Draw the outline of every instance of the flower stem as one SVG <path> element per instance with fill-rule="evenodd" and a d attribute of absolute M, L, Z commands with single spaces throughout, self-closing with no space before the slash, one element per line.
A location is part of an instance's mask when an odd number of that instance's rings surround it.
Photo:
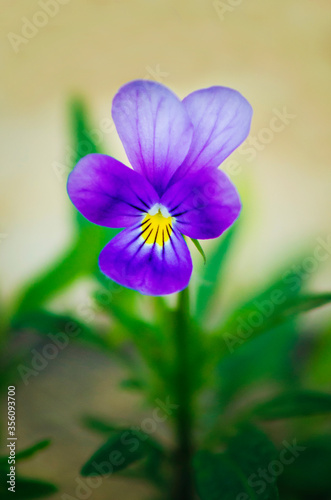
<path fill-rule="evenodd" d="M 190 371 L 190 354 L 189 343 L 190 339 L 189 324 L 189 296 L 188 287 L 179 294 L 179 301 L 175 319 L 176 368 L 176 374 L 175 381 L 178 404 L 176 425 L 177 437 L 177 447 L 175 461 L 175 492 L 174 496 L 175 500 L 194 500 L 193 478 L 191 465 L 191 461 L 193 450 L 193 438 L 192 436 L 193 424 L 192 391 Z"/>

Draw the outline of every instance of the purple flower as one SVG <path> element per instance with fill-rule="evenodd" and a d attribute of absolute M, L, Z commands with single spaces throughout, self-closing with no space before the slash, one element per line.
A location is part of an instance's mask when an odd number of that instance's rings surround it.
<path fill-rule="evenodd" d="M 157 83 L 144 81 L 133 81 L 123 86 L 113 99 L 112 116 L 133 170 L 108 155 L 90 154 L 80 160 L 70 175 L 68 181 L 68 193 L 73 204 L 89 221 L 102 226 L 124 229 L 107 244 L 100 254 L 99 265 L 102 272 L 116 282 L 147 295 L 162 295 L 180 291 L 188 285 L 192 271 L 192 260 L 183 235 L 196 239 L 206 239 L 219 237 L 238 217 L 241 207 L 236 189 L 224 173 L 217 169 L 221 162 L 237 148 L 248 135 L 252 113 L 251 105 L 236 91 L 223 87 L 213 87 L 192 92 L 182 102 L 167 88 Z"/>

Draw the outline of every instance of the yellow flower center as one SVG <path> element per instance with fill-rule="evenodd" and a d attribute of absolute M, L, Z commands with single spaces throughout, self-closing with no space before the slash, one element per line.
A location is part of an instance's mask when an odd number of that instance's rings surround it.
<path fill-rule="evenodd" d="M 172 231 L 172 218 L 169 214 L 168 218 L 164 216 L 159 208 L 156 214 L 152 214 L 148 213 L 143 220 L 141 226 L 142 232 L 142 236 L 147 244 L 152 244 L 156 243 L 161 246 L 170 239 Z"/>

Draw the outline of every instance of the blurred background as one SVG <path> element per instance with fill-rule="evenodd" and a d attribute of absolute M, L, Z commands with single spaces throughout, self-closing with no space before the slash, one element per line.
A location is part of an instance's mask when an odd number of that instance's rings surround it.
<path fill-rule="evenodd" d="M 331 9 L 329 0 L 286 0 L 264 2 L 249 0 L 220 2 L 202 0 L 142 1 L 71 0 L 59 6 L 57 14 L 29 40 L 12 42 L 7 38 L 10 33 L 21 35 L 23 27 L 41 9 L 37 1 L 12 3 L 2 0 L 1 27 L 2 31 L 1 126 L 2 136 L 1 161 L 1 233 L 9 234 L 1 249 L 1 270 L 6 296 L 12 294 L 22 282 L 57 254 L 69 237 L 68 217 L 69 203 L 65 189 L 65 175 L 61 182 L 54 171 L 54 162 L 64 163 L 67 152 L 67 100 L 78 93 L 86 99 L 97 129 L 104 119 L 111 119 L 111 104 L 114 94 L 123 83 L 136 78 L 157 79 L 174 90 L 181 98 L 197 88 L 218 85 L 233 87 L 241 92 L 252 104 L 254 113 L 251 136 L 256 136 L 269 126 L 275 109 L 293 114 L 283 131 L 275 132 L 270 144 L 267 132 L 258 143 L 255 158 L 250 162 L 247 155 L 233 155 L 241 164 L 243 173 L 232 180 L 238 185 L 244 180 L 254 188 L 254 215 L 241 259 L 255 260 L 262 272 L 272 264 L 275 255 L 315 236 L 323 236 L 330 231 L 329 218 L 331 202 L 329 191 L 331 177 L 329 128 L 331 109 L 330 89 L 331 71 Z M 105 148 L 122 160 L 126 159 L 116 134 L 108 125 L 102 133 Z M 244 262 L 238 269 L 245 270 L 245 278 L 254 272 Z"/>
<path fill-rule="evenodd" d="M 331 204 L 330 131 L 331 101 L 331 5 L 329 0 L 223 0 L 39 0 L 17 1 L 1 0 L 1 45 L 2 77 L 0 82 L 1 172 L 0 195 L 0 254 L 1 297 L 5 307 L 19 295 L 21 287 L 52 262 L 72 239 L 72 208 L 66 193 L 66 167 L 74 155 L 69 137 L 68 101 L 79 95 L 87 105 L 94 134 L 100 148 L 127 164 L 126 156 L 111 121 L 111 100 L 120 86 L 133 79 L 146 78 L 166 84 L 181 98 L 196 89 L 216 85 L 228 86 L 240 91 L 253 106 L 254 113 L 250 140 L 225 162 L 224 168 L 238 188 L 244 200 L 243 227 L 232 255 L 231 277 L 228 281 L 226 301 L 237 300 L 248 291 L 258 287 L 283 263 L 290 271 L 296 254 L 301 250 L 313 253 L 320 240 L 329 241 Z M 101 355 L 71 345 L 43 374 L 19 392 L 19 429 L 22 447 L 53 433 L 58 438 L 52 451 L 45 451 L 48 463 L 41 457 L 24 466 L 27 472 L 38 470 L 41 477 L 56 479 L 63 491 L 72 494 L 83 454 L 87 455 L 100 441 L 76 425 L 79 414 L 92 407 L 96 413 L 110 410 L 113 417 L 129 419 L 132 413 L 137 420 L 136 396 L 119 391 L 120 370 Z M 330 290 L 331 266 L 331 248 L 326 258 L 309 271 L 309 289 L 321 292 Z M 108 487 L 108 498 L 145 498 L 145 487 L 138 485 L 133 493 L 125 481 L 116 480 Z M 74 304 L 82 289 L 77 287 L 59 299 L 56 308 L 67 301 Z M 331 313 L 327 308 L 316 317 L 319 324 Z M 101 488 L 94 492 L 93 499 L 106 498 Z M 199 262 L 196 258 L 197 265 L 193 280 L 199 282 Z M 204 248 L 212 248 L 213 243 L 207 243 Z"/>

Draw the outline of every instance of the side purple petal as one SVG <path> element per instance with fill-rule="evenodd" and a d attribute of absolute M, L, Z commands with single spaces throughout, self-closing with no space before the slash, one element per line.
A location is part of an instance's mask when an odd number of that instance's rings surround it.
<path fill-rule="evenodd" d="M 224 87 L 213 87 L 199 90 L 188 95 L 183 101 L 185 107 L 194 126 L 194 133 L 189 152 L 181 167 L 175 175 L 174 180 L 177 180 L 187 172 L 193 172 L 205 167 L 218 167 L 247 137 L 250 129 L 252 114 L 252 108 L 246 99 L 238 92 L 232 89 Z"/>
<path fill-rule="evenodd" d="M 113 238 L 110 242 L 102 251 L 99 258 L 99 265 L 102 272 L 116 282 L 126 287 L 134 289 L 145 295 L 165 295 L 180 291 L 188 285 L 192 271 L 192 260 L 187 246 L 181 234 L 174 229 L 170 238 L 162 247 L 157 244 L 147 244 L 141 235 L 141 225 L 137 225 L 126 229 Z"/>
<path fill-rule="evenodd" d="M 137 80 L 124 85 L 114 97 L 112 109 L 112 115 L 119 135 L 131 164 L 135 170 L 145 176 L 160 195 L 163 192 L 171 177 L 187 155 L 192 139 L 193 127 L 184 104 L 169 90 L 164 86 L 158 83 L 144 80 Z"/>
<path fill-rule="evenodd" d="M 161 199 L 161 204 L 165 206 L 173 217 L 176 219 L 175 225 L 181 233 L 195 239 L 204 239 L 215 238 L 221 235 L 226 229 L 230 227 L 237 218 L 241 209 L 241 204 L 239 196 L 233 184 L 223 172 L 217 169 L 204 168 L 193 174 L 188 175 L 184 178 L 171 186 Z"/>
<path fill-rule="evenodd" d="M 116 228 L 126 227 L 137 222 L 146 211 L 159 201 L 159 197 L 154 189 L 146 179 L 138 173 L 111 157 L 100 154 L 90 154 L 81 159 L 70 174 L 68 180 L 67 188 L 70 199 L 77 209 L 91 222 L 104 226 Z"/>

